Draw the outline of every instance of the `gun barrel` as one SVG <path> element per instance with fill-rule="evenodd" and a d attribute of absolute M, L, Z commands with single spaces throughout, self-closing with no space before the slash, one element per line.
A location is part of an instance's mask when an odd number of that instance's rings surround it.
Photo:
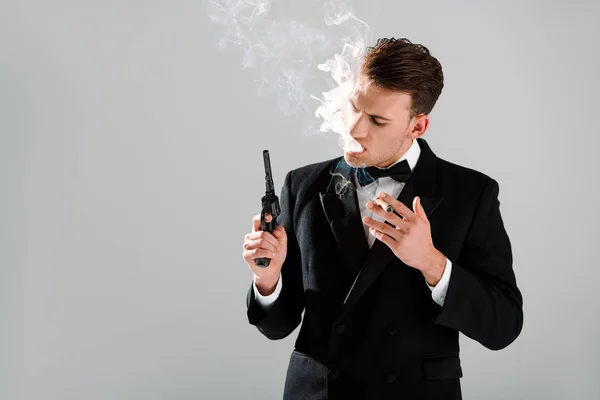
<path fill-rule="evenodd" d="M 270 192 L 274 191 L 274 185 L 272 175 L 270 159 L 268 150 L 263 150 L 263 154 L 265 171 L 266 191 Z"/>

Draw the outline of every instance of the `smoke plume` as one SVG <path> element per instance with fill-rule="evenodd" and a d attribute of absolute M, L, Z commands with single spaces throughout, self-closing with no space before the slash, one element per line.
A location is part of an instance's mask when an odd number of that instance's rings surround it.
<path fill-rule="evenodd" d="M 339 134 L 340 146 L 346 150 L 359 151 L 361 146 L 349 137 L 349 129 L 352 123 L 348 100 L 353 90 L 358 69 L 371 34 L 368 25 L 356 16 L 353 10 L 345 3 L 331 1 L 320 5 L 325 26 L 313 26 L 288 18 L 282 5 L 277 9 L 277 3 L 266 0 L 205 0 L 210 20 L 223 30 L 218 46 L 223 49 L 231 45 L 238 46 L 243 50 L 242 66 L 257 71 L 256 83 L 259 96 L 274 95 L 280 110 L 286 115 L 302 113 L 313 116 L 308 131 L 335 132 Z M 326 90 L 320 95 L 313 95 L 308 88 L 319 71 L 327 73 Z M 310 127 L 313 123 L 319 116 L 322 120 L 317 130 Z"/>

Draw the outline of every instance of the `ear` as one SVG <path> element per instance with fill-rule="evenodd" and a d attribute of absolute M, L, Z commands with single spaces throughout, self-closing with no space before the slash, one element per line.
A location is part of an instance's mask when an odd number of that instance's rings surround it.
<path fill-rule="evenodd" d="M 423 113 L 413 117 L 412 124 L 412 129 L 410 130 L 409 137 L 415 139 L 424 135 L 429 125 L 429 117 Z"/>

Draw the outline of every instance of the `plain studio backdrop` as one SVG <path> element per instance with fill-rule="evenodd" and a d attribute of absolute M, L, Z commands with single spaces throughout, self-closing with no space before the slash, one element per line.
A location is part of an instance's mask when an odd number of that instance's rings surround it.
<path fill-rule="evenodd" d="M 243 48 L 233 43 L 219 48 L 225 29 L 211 21 L 203 1 L 2 1 L 0 11 L 0 239 L 0 398 L 9 400 L 126 399 L 280 399 L 288 360 L 298 329 L 282 341 L 269 341 L 246 321 L 245 298 L 252 276 L 241 256 L 243 239 L 264 194 L 263 148 L 270 150 L 277 195 L 288 170 L 341 155 L 335 133 L 307 134 L 305 127 L 319 123 L 316 100 L 294 115 L 282 113 L 280 93 L 258 96 L 257 68 L 242 68 Z M 599 289 L 598 145 L 600 4 L 596 1 L 400 1 L 355 2 L 355 13 L 369 24 L 377 37 L 405 37 L 427 46 L 443 65 L 447 84 L 434 110 L 425 138 L 439 157 L 486 173 L 500 183 L 501 210 L 514 250 L 514 269 L 524 297 L 524 329 L 514 344 L 496 353 L 461 335 L 464 399 L 600 399 L 600 312 Z M 287 18 L 321 30 L 325 27 L 321 2 L 274 1 L 269 18 Z M 329 88 L 314 59 L 310 89 L 316 96 Z M 327 39 L 341 49 L 341 42 L 332 29 Z"/>

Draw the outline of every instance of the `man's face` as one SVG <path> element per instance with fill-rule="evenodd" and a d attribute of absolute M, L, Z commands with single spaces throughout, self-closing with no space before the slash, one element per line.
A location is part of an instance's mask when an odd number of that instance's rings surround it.
<path fill-rule="evenodd" d="M 351 137 L 364 148 L 360 153 L 354 153 L 344 150 L 345 161 L 350 165 L 356 167 L 380 166 L 384 168 L 390 166 L 404 154 L 412 144 L 412 140 L 424 134 L 428 124 L 428 116 L 421 115 L 410 118 L 411 95 L 377 87 L 362 74 L 360 74 L 355 87 L 350 97 L 348 116 Z"/>

